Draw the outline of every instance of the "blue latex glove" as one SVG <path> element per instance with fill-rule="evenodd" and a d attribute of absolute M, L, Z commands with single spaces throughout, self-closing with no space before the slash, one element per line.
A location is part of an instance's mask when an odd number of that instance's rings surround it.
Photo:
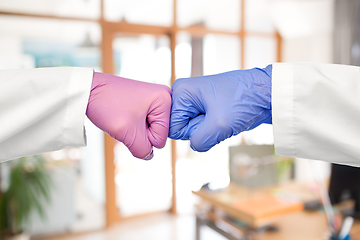
<path fill-rule="evenodd" d="M 271 84 L 272 64 L 263 69 L 257 68 L 246 70 L 239 70 L 215 75 L 182 79 L 176 80 L 173 85 L 172 100 L 172 107 L 170 121 L 169 137 L 175 139 L 190 140 L 192 150 L 203 152 L 208 150 L 217 144 L 226 139 L 243 131 L 251 130 L 263 123 L 272 123 L 271 104 Z"/>

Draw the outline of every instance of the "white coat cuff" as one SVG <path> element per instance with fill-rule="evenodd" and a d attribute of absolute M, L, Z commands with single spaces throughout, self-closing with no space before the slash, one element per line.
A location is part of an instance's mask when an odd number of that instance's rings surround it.
<path fill-rule="evenodd" d="M 274 139 L 275 151 L 277 155 L 295 156 L 297 155 L 296 150 L 296 124 L 294 116 L 294 88 L 293 69 L 291 65 L 289 65 L 278 63 L 274 63 L 272 71 L 272 114 L 274 134 Z"/>
<path fill-rule="evenodd" d="M 91 86 L 93 77 L 93 69 L 89 68 L 74 68 L 72 73 L 70 82 L 68 90 L 67 106 L 65 115 L 63 128 L 64 130 L 62 140 L 65 147 L 71 147 L 86 146 L 86 138 L 84 124 L 85 116 L 90 93 Z"/>

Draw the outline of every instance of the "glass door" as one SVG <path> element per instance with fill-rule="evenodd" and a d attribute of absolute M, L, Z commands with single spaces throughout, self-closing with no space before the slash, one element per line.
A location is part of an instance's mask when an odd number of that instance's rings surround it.
<path fill-rule="evenodd" d="M 172 188 L 171 163 L 171 144 L 169 140 L 163 149 L 154 149 L 154 158 L 149 161 L 142 160 L 135 158 L 123 144 L 119 142 L 115 142 L 115 174 L 116 202 L 117 210 L 121 217 L 127 217 L 146 214 L 153 212 L 166 211 L 170 209 L 171 205 Z M 114 74 L 121 77 L 170 86 L 171 72 L 171 52 L 169 46 L 169 37 L 164 35 L 160 36 L 156 36 L 147 34 L 142 34 L 135 36 L 125 35 L 121 34 L 114 37 L 112 44 L 113 50 L 114 70 Z"/>

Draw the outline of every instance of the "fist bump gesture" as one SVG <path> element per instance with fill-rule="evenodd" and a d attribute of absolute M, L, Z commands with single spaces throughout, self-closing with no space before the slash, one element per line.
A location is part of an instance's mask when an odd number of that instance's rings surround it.
<path fill-rule="evenodd" d="M 92 87 L 86 114 L 95 125 L 117 140 L 125 144 L 135 157 L 148 160 L 153 157 L 153 147 L 160 148 L 164 147 L 168 136 L 173 139 L 190 140 L 190 145 L 193 150 L 202 152 L 210 149 L 215 145 L 224 140 L 243 131 L 251 130 L 263 123 L 272 123 L 271 102 L 271 86 L 272 64 L 263 69 L 257 68 L 246 70 L 239 70 L 215 75 L 181 79 L 176 80 L 173 85 L 172 91 L 167 86 L 142 82 L 101 73 L 94 73 Z"/>

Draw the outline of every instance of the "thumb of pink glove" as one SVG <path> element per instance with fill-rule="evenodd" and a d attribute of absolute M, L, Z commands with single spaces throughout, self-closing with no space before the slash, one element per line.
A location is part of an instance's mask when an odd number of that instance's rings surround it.
<path fill-rule="evenodd" d="M 98 127 L 112 137 L 126 145 L 134 156 L 141 159 L 150 160 L 153 156 L 152 147 L 161 148 L 165 146 L 166 141 L 168 134 L 171 103 L 171 90 L 167 86 L 142 82 L 123 78 L 107 74 L 95 72 L 93 76 L 93 82 L 86 113 L 89 119 Z"/>

